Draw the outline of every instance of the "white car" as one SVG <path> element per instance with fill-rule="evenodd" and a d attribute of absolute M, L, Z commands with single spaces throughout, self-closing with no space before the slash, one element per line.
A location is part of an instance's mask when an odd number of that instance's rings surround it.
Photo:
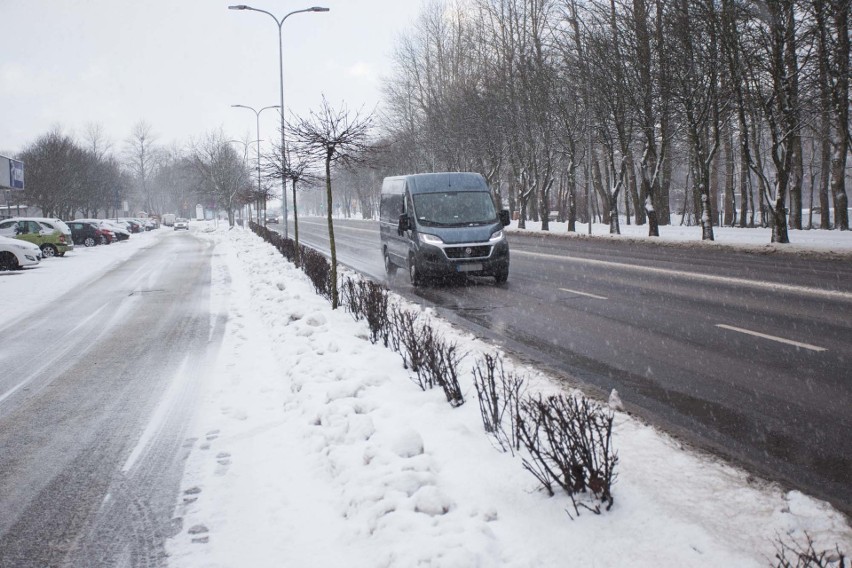
<path fill-rule="evenodd" d="M 22 268 L 37 266 L 42 256 L 41 250 L 37 245 L 17 239 L 0 236 L 0 271 L 7 270 L 18 270 Z"/>
<path fill-rule="evenodd" d="M 188 220 L 183 218 L 177 218 L 174 224 L 174 230 L 184 229 L 187 230 L 189 229 L 188 224 Z"/>

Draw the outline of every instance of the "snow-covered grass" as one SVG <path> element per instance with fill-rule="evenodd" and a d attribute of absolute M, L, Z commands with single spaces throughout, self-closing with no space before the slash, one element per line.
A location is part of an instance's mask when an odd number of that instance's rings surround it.
<path fill-rule="evenodd" d="M 760 481 L 710 456 L 696 452 L 624 413 L 616 413 L 613 442 L 620 458 L 612 511 L 569 518 L 570 500 L 565 496 L 546 497 L 516 457 L 496 451 L 483 430 L 469 370 L 478 355 L 494 348 L 442 321 L 432 323 L 467 353 L 461 380 L 468 403 L 451 409 L 440 390 L 421 392 L 395 352 L 369 342 L 366 322 L 356 322 L 342 309 L 332 311 L 327 301 L 315 295 L 308 279 L 251 231 L 204 228 L 198 223 L 192 232 L 215 243 L 211 311 L 227 313 L 228 321 L 213 375 L 206 378 L 177 512 L 183 528 L 167 545 L 172 568 L 293 566 L 334 567 L 412 566 L 459 567 L 672 566 L 772 566 L 776 538 L 814 537 L 818 549 L 852 550 L 852 533 L 845 517 L 821 501 Z M 533 388 L 553 392 L 559 388 L 537 370 L 514 364 L 514 371 L 527 375 Z"/>
<path fill-rule="evenodd" d="M 648 238 L 648 225 L 625 225 L 623 218 L 620 227 L 620 235 L 609 235 L 609 225 L 593 223 L 591 236 L 595 238 L 610 239 L 652 241 L 667 245 L 709 246 L 734 248 L 746 250 L 801 253 L 806 252 L 826 253 L 833 252 L 844 254 L 852 253 L 852 231 L 824 230 L 817 229 L 805 230 L 789 230 L 789 244 L 771 244 L 771 228 L 761 228 L 714 227 L 714 241 L 702 241 L 701 226 L 691 226 L 669 225 L 659 227 L 660 238 Z M 567 222 L 550 222 L 548 232 L 552 235 L 563 235 L 567 237 L 584 238 L 588 236 L 588 224 L 576 222 L 575 233 L 567 233 Z M 542 235 L 541 222 L 527 221 L 525 229 L 518 229 L 518 221 L 513 221 L 507 229 L 511 232 Z"/>

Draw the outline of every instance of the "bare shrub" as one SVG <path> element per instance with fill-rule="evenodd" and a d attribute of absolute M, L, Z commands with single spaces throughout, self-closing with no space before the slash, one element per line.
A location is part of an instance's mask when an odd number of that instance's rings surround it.
<path fill-rule="evenodd" d="M 386 286 L 367 280 L 355 279 L 348 277 L 342 282 L 342 303 L 357 321 L 365 319 L 370 330 L 370 339 L 372 343 L 377 343 L 379 339 L 382 339 L 384 346 L 388 347 L 390 328 L 388 313 L 389 307 L 389 292 Z"/>
<path fill-rule="evenodd" d="M 302 246 L 300 251 L 300 255 L 302 263 L 302 269 L 311 281 L 314 286 L 316 292 L 327 299 L 331 299 L 331 265 L 324 255 L 313 249 Z"/>
<path fill-rule="evenodd" d="M 425 354 L 424 327 L 418 324 L 418 313 L 395 306 L 391 311 L 391 322 L 393 338 L 392 342 L 396 350 L 402 358 L 404 367 L 417 373 L 422 365 Z"/>
<path fill-rule="evenodd" d="M 576 513 L 579 513 L 576 495 L 591 492 L 599 503 L 591 507 L 582 503 L 578 505 L 600 514 L 600 503 L 605 503 L 607 511 L 612 507 L 613 499 L 611 491 L 615 476 L 614 469 L 619 459 L 612 448 L 612 432 L 613 414 L 585 398 L 561 395 L 544 397 L 540 395 L 536 397 L 525 397 L 520 405 L 520 419 L 518 423 L 518 434 L 521 442 L 528 452 L 528 457 L 523 460 L 524 468 L 534 475 L 550 495 L 554 495 L 554 487 L 559 487 L 571 497 Z"/>
<path fill-rule="evenodd" d="M 481 360 L 477 361 L 473 368 L 474 384 L 485 431 L 493 436 L 502 451 L 516 451 L 521 447 L 517 429 L 520 415 L 520 404 L 525 386 L 525 379 L 513 373 L 506 373 L 502 358 L 498 355 L 485 354 Z"/>
<path fill-rule="evenodd" d="M 341 302 L 346 310 L 350 313 L 356 321 L 360 321 L 363 315 L 363 311 L 361 305 L 358 282 L 354 279 L 347 276 L 341 284 Z"/>
<path fill-rule="evenodd" d="M 458 366 L 464 355 L 459 354 L 456 345 L 448 342 L 437 335 L 431 326 L 424 326 L 425 352 L 424 362 L 419 371 L 421 389 L 425 384 L 430 388 L 438 384 L 443 390 L 447 399 L 451 406 L 456 407 L 461 406 L 464 402 L 464 397 L 458 379 Z"/>
<path fill-rule="evenodd" d="M 831 550 L 816 551 L 814 543 L 809 534 L 805 533 L 805 542 L 799 542 L 793 539 L 787 542 L 779 536 L 776 543 L 775 563 L 771 565 L 776 568 L 847 568 L 846 558 L 837 545 Z"/>

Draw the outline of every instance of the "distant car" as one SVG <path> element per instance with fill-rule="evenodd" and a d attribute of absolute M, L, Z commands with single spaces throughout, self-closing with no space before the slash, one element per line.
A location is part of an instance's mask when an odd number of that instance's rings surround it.
<path fill-rule="evenodd" d="M 67 224 L 72 232 L 72 241 L 77 245 L 82 245 L 86 247 L 92 247 L 96 245 L 105 243 L 108 238 L 102 232 L 94 222 L 71 221 Z"/>
<path fill-rule="evenodd" d="M 278 223 L 278 219 L 277 217 L 269 216 L 271 217 L 267 217 L 266 222 L 269 223 L 277 224 Z"/>
<path fill-rule="evenodd" d="M 175 220 L 174 225 L 174 230 L 178 230 L 183 229 L 188 230 L 189 228 L 188 224 L 188 220 L 183 218 L 179 218 Z"/>
<path fill-rule="evenodd" d="M 37 266 L 42 256 L 41 249 L 35 244 L 22 240 L 0 236 L 0 271 L 9 270 L 18 270 L 22 268 Z"/>
<path fill-rule="evenodd" d="M 138 220 L 131 218 L 121 218 L 120 221 L 123 222 L 131 233 L 139 233 L 144 232 L 145 229 L 143 224 Z"/>

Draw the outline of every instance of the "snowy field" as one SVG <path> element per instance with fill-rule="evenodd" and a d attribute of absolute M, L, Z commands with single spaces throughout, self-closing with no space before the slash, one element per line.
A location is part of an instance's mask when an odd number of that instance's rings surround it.
<path fill-rule="evenodd" d="M 467 403 L 453 410 L 440 390 L 423 392 L 412 382 L 397 353 L 369 342 L 367 326 L 316 295 L 307 278 L 252 232 L 193 222 L 192 234 L 215 243 L 212 270 L 211 320 L 221 312 L 228 316 L 222 347 L 199 401 L 182 488 L 175 511 L 182 528 L 167 544 L 170 568 L 351 567 L 746 567 L 773 566 L 776 538 L 802 540 L 806 531 L 821 550 L 838 546 L 849 555 L 852 550 L 852 532 L 846 518 L 821 501 L 753 478 L 742 471 L 691 449 L 625 414 L 616 412 L 614 442 L 619 458 L 612 511 L 569 518 L 570 500 L 565 496 L 547 497 L 516 457 L 496 451 L 483 430 L 469 368 L 478 355 L 494 348 L 440 321 L 433 323 L 467 352 L 461 379 Z M 0 275 L 0 311 L 6 320 L 25 315 L 107 271 L 161 238 L 187 238 L 163 230 L 135 236 L 127 243 L 77 250 L 24 272 Z M 557 387 L 534 369 L 515 366 L 536 389 L 552 393 Z M 849 250 L 847 235 L 828 230 L 834 243 L 812 245 L 818 250 Z"/>

